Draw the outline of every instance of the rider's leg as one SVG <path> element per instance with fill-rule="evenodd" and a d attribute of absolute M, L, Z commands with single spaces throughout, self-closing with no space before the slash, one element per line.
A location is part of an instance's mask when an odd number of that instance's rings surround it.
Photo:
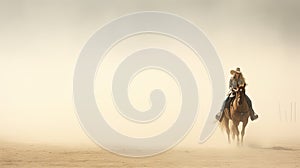
<path fill-rule="evenodd" d="M 226 106 L 228 103 L 229 98 L 228 96 L 224 102 L 223 102 L 220 112 L 216 115 L 216 119 L 220 121 L 220 123 L 222 119 L 224 114 L 224 109 L 225 111 Z"/>
<path fill-rule="evenodd" d="M 229 97 L 227 103 L 225 107 L 226 110 L 227 108 L 230 113 L 230 109 L 231 103 L 234 99 L 234 97 Z M 229 113 L 229 117 L 231 120 L 231 116 Z"/>
<path fill-rule="evenodd" d="M 252 102 L 248 96 L 246 94 L 246 100 L 248 105 L 250 109 L 250 117 L 252 121 L 258 118 L 258 116 L 254 111 L 252 107 Z"/>
<path fill-rule="evenodd" d="M 229 97 L 226 105 L 226 106 L 224 107 L 229 109 L 232 101 L 234 98 L 235 97 Z"/>

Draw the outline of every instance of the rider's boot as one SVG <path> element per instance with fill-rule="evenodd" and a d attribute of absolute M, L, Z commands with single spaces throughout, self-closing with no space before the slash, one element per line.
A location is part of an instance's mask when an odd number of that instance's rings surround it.
<path fill-rule="evenodd" d="M 227 109 L 228 110 L 228 108 L 227 108 L 226 107 L 223 112 L 221 110 L 215 117 L 220 123 L 224 117 L 225 113 L 225 110 Z M 231 116 L 229 115 L 230 120 L 231 118 Z"/>
<path fill-rule="evenodd" d="M 258 116 L 251 107 L 250 112 L 250 117 L 252 121 L 256 120 L 258 117 Z"/>
<path fill-rule="evenodd" d="M 222 111 L 221 111 L 217 114 L 216 114 L 215 118 L 220 122 L 221 122 L 224 115 Z"/>

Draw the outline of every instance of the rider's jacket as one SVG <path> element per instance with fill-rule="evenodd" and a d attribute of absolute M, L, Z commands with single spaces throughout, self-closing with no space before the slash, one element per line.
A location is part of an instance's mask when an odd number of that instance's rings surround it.
<path fill-rule="evenodd" d="M 238 88 L 238 86 L 242 86 L 245 85 L 245 80 L 241 77 L 237 79 L 236 79 L 232 77 L 231 78 L 229 82 L 229 88 L 231 92 L 231 93 L 233 93 L 232 90 Z M 231 94 L 231 96 L 233 96 L 235 95 Z"/>

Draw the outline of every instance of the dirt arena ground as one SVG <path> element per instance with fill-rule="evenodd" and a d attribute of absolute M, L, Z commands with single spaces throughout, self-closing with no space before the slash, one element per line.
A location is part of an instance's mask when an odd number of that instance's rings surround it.
<path fill-rule="evenodd" d="M 300 146 L 283 146 L 264 147 L 253 145 L 248 145 L 241 147 L 234 146 L 217 148 L 210 147 L 186 148 L 175 148 L 162 154 L 156 156 L 145 158 L 129 158 L 116 155 L 96 147 L 87 149 L 52 146 L 22 144 L 6 143 L 2 142 L 0 146 L 0 168 L 47 167 L 101 167 L 229 167 L 234 168 L 257 167 L 272 168 L 295 167 L 300 167 Z"/>

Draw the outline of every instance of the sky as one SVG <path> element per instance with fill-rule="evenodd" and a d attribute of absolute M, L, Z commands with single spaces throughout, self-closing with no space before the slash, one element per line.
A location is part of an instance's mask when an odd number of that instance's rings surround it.
<path fill-rule="evenodd" d="M 46 0 L 42 1 L 34 0 L 0 0 L 0 7 L 0 136 L 0 140 L 33 143 L 66 144 L 78 145 L 92 143 L 81 128 L 77 118 L 73 101 L 73 79 L 74 69 L 81 50 L 93 33 L 111 20 L 127 14 L 139 11 L 160 11 L 172 13 L 183 17 L 202 29 L 214 46 L 222 63 L 226 79 L 225 86 L 230 77 L 229 70 L 240 67 L 245 76 L 248 85 L 247 92 L 253 102 L 254 107 L 260 118 L 254 123 L 249 124 L 248 132 L 249 139 L 272 139 L 271 136 L 279 136 L 274 130 L 280 131 L 282 137 L 298 140 L 300 135 L 293 132 L 299 130 L 300 114 L 297 110 L 296 122 L 292 122 L 290 112 L 291 104 L 299 104 L 299 90 L 300 80 L 298 76 L 300 59 L 299 53 L 300 35 L 299 28 L 300 2 L 295 0 L 279 1 L 264 0 L 258 1 L 241 1 L 235 0 L 220 2 L 216 0 L 183 0 L 175 1 L 169 0 L 159 1 L 133 0 L 125 1 L 109 0 L 89 0 L 85 1 L 71 0 L 54 1 Z M 197 80 L 201 104 L 199 108 L 200 114 L 196 120 L 195 125 L 181 145 L 196 145 L 204 119 L 209 110 L 211 93 L 209 79 L 204 66 L 188 48 L 174 39 L 157 35 L 144 35 L 132 37 L 123 41 L 112 49 L 104 63 L 102 69 L 95 80 L 96 85 L 95 92 L 98 104 L 104 101 L 105 115 L 115 129 L 133 136 L 149 136 L 165 129 L 176 119 L 176 110 L 180 101 L 180 93 L 176 84 L 169 76 L 153 70 L 137 77 L 135 81 L 130 85 L 130 98 L 137 109 L 147 109 L 149 105 L 147 93 L 157 84 L 156 79 L 160 79 L 158 83 L 166 92 L 169 101 L 165 116 L 155 123 L 139 127 L 120 118 L 112 106 L 109 88 L 112 81 L 105 83 L 106 88 L 101 88 L 99 82 L 111 79 L 114 68 L 123 56 L 136 48 L 153 47 L 159 47 L 172 50 L 188 63 Z M 224 142 L 223 135 L 218 129 L 209 144 Z"/>

